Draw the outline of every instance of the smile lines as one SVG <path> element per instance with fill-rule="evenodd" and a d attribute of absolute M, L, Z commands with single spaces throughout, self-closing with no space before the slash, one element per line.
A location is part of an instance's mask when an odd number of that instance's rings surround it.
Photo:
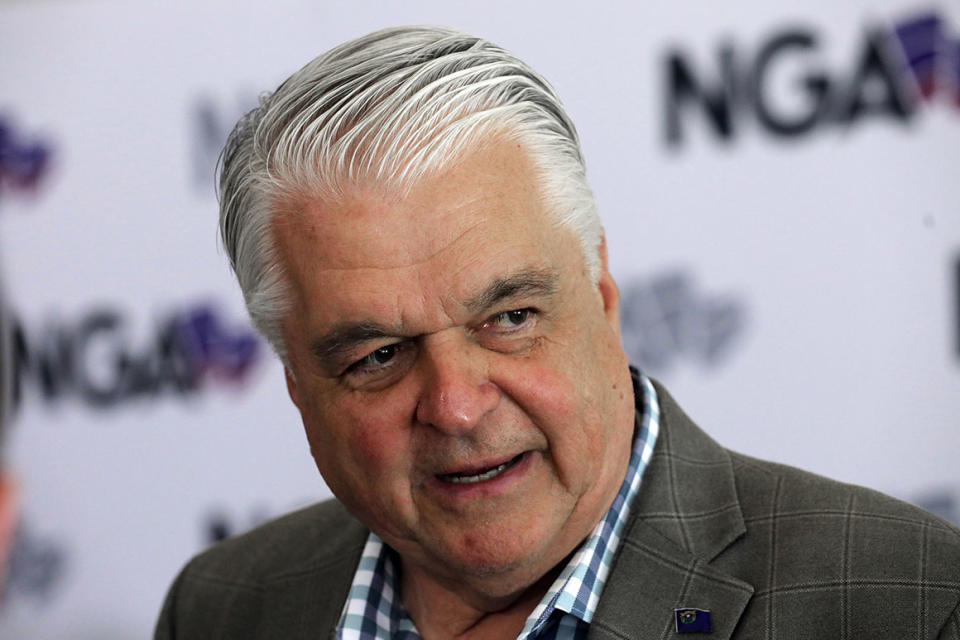
<path fill-rule="evenodd" d="M 462 474 L 458 473 L 444 474 L 438 474 L 438 478 L 442 481 L 457 484 L 472 484 L 487 481 L 500 475 L 513 466 L 520 460 L 523 454 L 519 454 L 510 460 L 489 469 L 472 474 Z"/>

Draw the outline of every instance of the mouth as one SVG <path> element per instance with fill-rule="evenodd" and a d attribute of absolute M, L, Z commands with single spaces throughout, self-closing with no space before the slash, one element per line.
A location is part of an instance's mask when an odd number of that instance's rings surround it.
<path fill-rule="evenodd" d="M 435 476 L 442 482 L 454 484 L 475 484 L 491 480 L 501 475 L 513 467 L 523 458 L 524 454 L 521 453 L 507 461 L 494 466 L 482 469 L 464 472 L 460 472 L 441 474 Z"/>

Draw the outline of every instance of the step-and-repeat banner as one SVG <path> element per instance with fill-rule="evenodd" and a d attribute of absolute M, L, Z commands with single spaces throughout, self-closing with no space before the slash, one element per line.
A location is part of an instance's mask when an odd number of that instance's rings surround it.
<path fill-rule="evenodd" d="M 216 540 L 329 494 L 313 467 L 296 413 L 285 396 L 281 368 L 250 326 L 217 243 L 213 167 L 227 132 L 256 99 L 316 54 L 348 38 L 395 23 L 441 23 L 479 33 L 520 54 L 554 82 L 579 127 L 623 298 L 624 344 L 635 362 L 664 381 L 697 421 L 726 446 L 885 491 L 960 520 L 960 4 L 883 0 L 745 2 L 621 3 L 413 2 L 154 2 L 5 2 L 0 13 L 0 265 L 12 327 L 15 419 L 3 440 L 2 462 L 19 486 L 21 513 L 0 602 L 0 640 L 46 639 L 117 640 L 148 637 L 167 585 L 187 557 Z"/>

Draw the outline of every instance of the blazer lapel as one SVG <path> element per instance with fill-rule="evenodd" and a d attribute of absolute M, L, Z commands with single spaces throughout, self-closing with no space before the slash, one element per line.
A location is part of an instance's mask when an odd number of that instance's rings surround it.
<path fill-rule="evenodd" d="M 326 552 L 310 566 L 305 566 L 301 572 L 284 576 L 282 580 L 276 580 L 264 594 L 262 627 L 256 637 L 273 640 L 323 640 L 334 637 L 369 531 L 352 517 L 346 516 L 338 522 L 338 529 L 323 529 L 321 534 L 309 537 L 310 543 L 326 545 Z"/>
<path fill-rule="evenodd" d="M 676 608 L 709 609 L 712 631 L 706 637 L 717 639 L 730 637 L 753 593 L 753 586 L 711 567 L 709 562 L 745 533 L 745 527 L 737 496 L 731 460 L 727 452 L 695 425 L 661 386 L 655 383 L 660 405 L 660 431 L 653 456 L 644 474 L 639 493 L 590 628 L 590 638 L 654 638 L 695 637 L 676 634 Z"/>

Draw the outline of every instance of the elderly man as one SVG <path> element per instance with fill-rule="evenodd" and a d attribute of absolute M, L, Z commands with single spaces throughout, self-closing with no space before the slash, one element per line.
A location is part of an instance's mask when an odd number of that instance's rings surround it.
<path fill-rule="evenodd" d="M 960 638 L 960 531 L 928 514 L 878 494 L 729 452 L 700 431 L 661 387 L 630 367 L 620 344 L 618 298 L 574 126 L 547 82 L 521 61 L 489 42 L 453 30 L 412 26 L 375 33 L 323 54 L 295 74 L 238 125 L 226 146 L 221 177 L 222 237 L 254 321 L 285 364 L 288 392 L 301 414 L 314 460 L 337 500 L 306 508 L 215 547 L 193 560 L 175 580 L 158 623 L 157 638 L 245 638 L 666 638 L 678 633 L 709 633 L 718 638 Z"/>

